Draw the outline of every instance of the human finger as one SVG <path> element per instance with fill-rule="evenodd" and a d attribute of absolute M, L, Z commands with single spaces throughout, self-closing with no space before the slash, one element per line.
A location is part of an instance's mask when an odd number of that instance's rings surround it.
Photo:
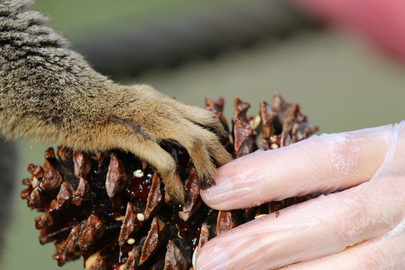
<path fill-rule="evenodd" d="M 381 165 L 389 146 L 393 129 L 392 125 L 335 134 L 315 136 L 295 144 L 275 150 L 267 151 L 258 151 L 235 160 L 219 168 L 215 177 L 216 185 L 206 190 L 201 191 L 201 196 L 206 203 L 212 207 L 220 210 L 237 209 L 259 205 L 265 202 L 279 200 L 290 197 L 300 196 L 316 192 L 329 192 L 357 185 L 370 179 Z"/>
<path fill-rule="evenodd" d="M 273 269 L 298 262 L 310 261 L 321 257 L 340 252 L 347 248 L 384 234 L 400 224 L 405 218 L 405 213 L 402 207 L 405 203 L 405 177 L 388 177 L 381 181 L 367 182 L 344 191 L 324 196 L 281 210 L 278 215 L 272 214 L 245 224 L 220 235 L 206 243 L 201 250 L 197 258 L 197 269 L 201 270 L 210 269 Z M 384 188 L 391 185 L 391 189 Z"/>
<path fill-rule="evenodd" d="M 392 230 L 383 235 L 348 248 L 340 252 L 314 260 L 290 265 L 279 269 L 280 270 L 321 270 L 326 269 L 335 270 L 339 270 L 343 269 L 348 270 L 367 269 L 371 270 L 394 269 L 403 269 L 405 262 L 405 245 L 403 244 L 405 241 L 405 220 L 404 220 Z"/>

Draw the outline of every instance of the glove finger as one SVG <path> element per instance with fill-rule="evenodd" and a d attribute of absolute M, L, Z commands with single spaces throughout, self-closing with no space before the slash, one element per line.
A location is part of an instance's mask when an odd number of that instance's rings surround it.
<path fill-rule="evenodd" d="M 268 201 L 280 200 L 285 198 L 299 196 L 315 192 L 329 192 L 354 186 L 369 180 L 381 165 L 388 149 L 392 135 L 393 125 L 337 134 L 315 136 L 295 144 L 272 151 L 259 151 L 235 160 L 219 168 L 215 177 L 216 185 L 200 193 L 203 199 L 211 207 L 222 210 L 243 208 L 261 204 Z"/>
<path fill-rule="evenodd" d="M 278 270 L 324 270 L 322 269 L 339 270 L 343 269 L 347 270 L 368 269 L 372 270 L 383 269 L 403 269 L 405 262 L 405 220 L 391 231 L 383 235 L 348 248 L 340 252 L 314 260 L 306 262 L 294 264 L 286 267 L 281 268 Z"/>
<path fill-rule="evenodd" d="M 197 259 L 197 269 L 272 269 L 297 262 L 312 260 L 344 250 L 345 248 L 382 235 L 395 227 L 405 218 L 405 212 L 402 207 L 405 203 L 405 179 L 394 177 L 377 182 L 383 185 L 387 182 L 393 184 L 402 183 L 393 189 L 386 189 L 379 185 L 368 182 L 344 191 L 324 196 L 281 210 L 278 216 L 272 214 L 265 217 L 240 226 L 213 239 L 204 245 Z"/>

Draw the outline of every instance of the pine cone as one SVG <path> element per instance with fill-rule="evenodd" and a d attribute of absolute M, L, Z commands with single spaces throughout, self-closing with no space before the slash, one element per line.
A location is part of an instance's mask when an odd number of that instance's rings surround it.
<path fill-rule="evenodd" d="M 155 170 L 147 163 L 130 154 L 117 150 L 99 153 L 86 153 L 58 147 L 56 156 L 52 147 L 45 151 L 45 162 L 44 166 L 30 164 L 27 169 L 32 176 L 21 181 L 28 187 L 21 192 L 21 197 L 27 200 L 28 207 L 44 213 L 35 219 L 35 226 L 40 232 L 39 239 L 41 244 L 54 242 L 56 250 L 53 256 L 60 267 L 69 261 L 83 257 L 85 269 L 127 270 L 132 269 L 192 269 L 192 259 L 194 251 L 212 238 L 221 233 L 261 215 L 272 213 L 288 206 L 308 199 L 312 195 L 267 203 L 254 208 L 226 211 L 219 211 L 209 208 L 200 198 L 196 175 L 192 162 L 186 150 L 173 142 L 166 142 L 161 146 L 172 154 L 178 165 L 178 180 L 183 182 L 186 196 L 186 204 L 182 205 L 173 200 Z M 247 113 L 249 104 L 238 99 L 235 100 L 234 113 L 232 120 L 232 137 L 221 143 L 237 158 L 258 149 L 269 150 L 285 146 L 309 137 L 319 128 L 308 123 L 306 117 L 301 113 L 297 104 L 286 103 L 277 92 L 273 97 L 273 107 L 261 101 L 259 116 L 253 117 Z M 207 109 L 213 111 L 229 131 L 227 123 L 222 113 L 224 100 L 206 99 Z M 257 146 L 256 139 L 260 132 L 262 135 Z"/>

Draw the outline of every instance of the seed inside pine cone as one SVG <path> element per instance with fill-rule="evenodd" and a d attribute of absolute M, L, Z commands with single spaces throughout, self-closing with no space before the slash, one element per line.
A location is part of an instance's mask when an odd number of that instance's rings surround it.
<path fill-rule="evenodd" d="M 228 211 L 219 211 L 209 208 L 200 198 L 196 175 L 192 162 L 186 150 L 175 144 L 167 143 L 163 146 L 172 155 L 178 164 L 177 175 L 184 184 L 186 203 L 182 205 L 173 200 L 155 170 L 147 163 L 130 154 L 117 150 L 99 153 L 85 153 L 59 147 L 56 152 L 51 148 L 45 151 L 45 165 L 41 166 L 31 164 L 27 167 L 32 178 L 26 178 L 21 182 L 28 187 L 21 192 L 21 197 L 27 200 L 28 207 L 44 213 L 35 219 L 35 226 L 40 232 L 39 239 L 41 244 L 53 242 L 56 249 L 53 257 L 60 267 L 67 262 L 83 257 L 85 269 L 121 270 L 138 269 L 191 269 L 193 252 L 215 236 L 234 227 L 260 216 L 275 212 L 290 205 L 306 200 L 310 195 L 298 198 L 289 198 L 282 201 L 270 202 L 253 208 Z M 301 113 L 298 105 L 285 102 L 279 94 L 274 93 L 272 107 L 262 100 L 259 114 L 255 117 L 248 114 L 249 104 L 238 99 L 235 100 L 232 122 L 232 134 L 228 140 L 223 141 L 223 145 L 236 158 L 260 149 L 267 150 L 276 149 L 307 138 L 319 128 L 307 122 L 306 116 Z M 207 109 L 215 113 L 228 131 L 228 126 L 222 111 L 224 103 L 223 99 L 216 100 L 206 99 Z"/>

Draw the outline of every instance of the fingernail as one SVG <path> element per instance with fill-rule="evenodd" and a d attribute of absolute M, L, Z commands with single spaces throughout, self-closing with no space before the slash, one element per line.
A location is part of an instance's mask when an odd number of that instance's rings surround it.
<path fill-rule="evenodd" d="M 218 185 L 213 186 L 206 190 L 201 190 L 201 194 L 200 194 L 205 203 L 216 209 L 226 209 L 229 200 L 232 194 L 233 186 L 229 181 L 222 181 L 217 184 Z"/>
<path fill-rule="evenodd" d="M 245 207 L 246 201 L 250 200 L 254 196 L 258 195 L 254 183 L 250 182 L 248 177 L 243 178 L 242 179 L 243 175 L 237 175 L 230 177 L 222 177 L 217 183 L 217 185 L 213 186 L 206 190 L 201 190 L 201 197 L 207 205 L 215 209 L 221 210 L 225 210 L 236 209 Z"/>

